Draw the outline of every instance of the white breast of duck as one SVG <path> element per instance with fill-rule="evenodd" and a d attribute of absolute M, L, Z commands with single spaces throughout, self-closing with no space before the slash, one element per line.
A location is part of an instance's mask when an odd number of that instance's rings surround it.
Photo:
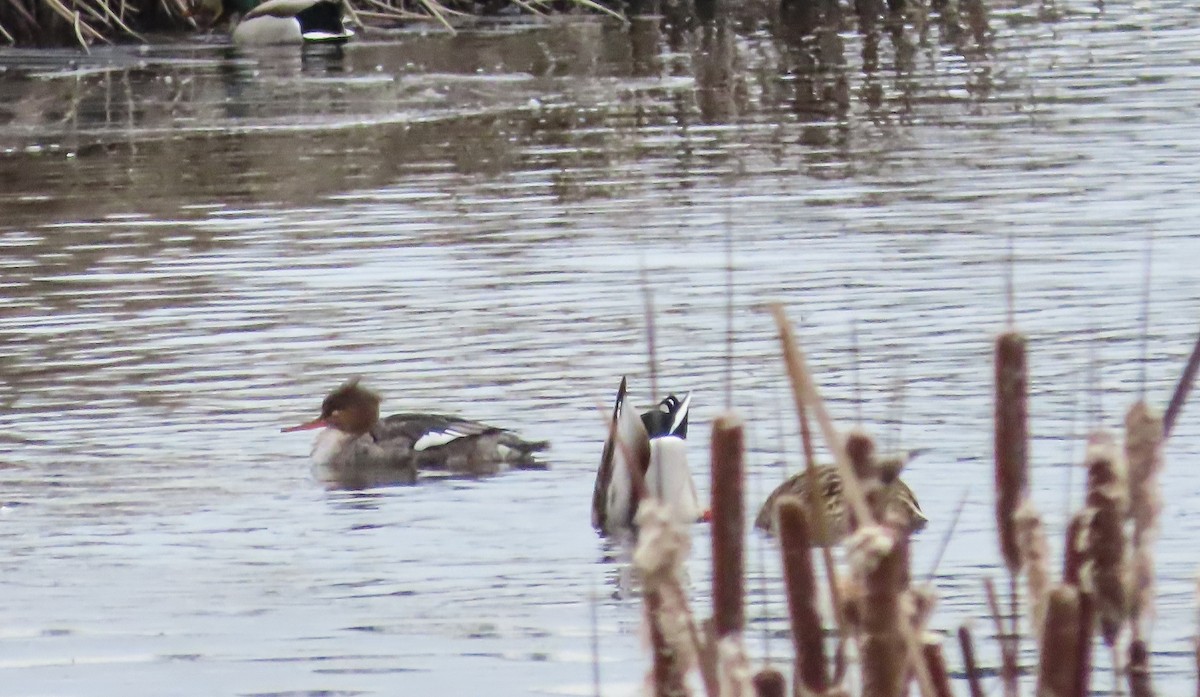
<path fill-rule="evenodd" d="M 231 35 L 237 45 L 257 45 L 298 44 L 306 42 L 344 42 L 354 34 L 345 26 L 343 18 L 343 7 L 340 0 L 269 0 L 255 6 L 243 15 Z"/>

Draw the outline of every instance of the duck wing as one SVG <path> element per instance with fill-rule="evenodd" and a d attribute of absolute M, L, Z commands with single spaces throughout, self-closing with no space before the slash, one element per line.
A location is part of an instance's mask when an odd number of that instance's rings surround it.
<path fill-rule="evenodd" d="M 461 439 L 467 439 L 487 434 L 506 433 L 505 429 L 451 415 L 415 413 L 402 413 L 389 416 L 377 422 L 370 432 L 373 439 L 379 444 L 405 442 L 412 451 L 421 452 L 440 447 Z"/>
<path fill-rule="evenodd" d="M 650 444 L 644 424 L 633 408 L 626 403 L 627 381 L 623 378 L 618 390 L 593 492 L 592 523 L 595 529 L 605 534 L 632 527 L 638 501 L 645 489 L 645 477 L 650 461 Z"/>

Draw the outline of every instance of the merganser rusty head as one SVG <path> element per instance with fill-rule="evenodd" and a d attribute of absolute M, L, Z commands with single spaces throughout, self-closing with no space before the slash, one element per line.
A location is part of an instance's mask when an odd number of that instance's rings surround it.
<path fill-rule="evenodd" d="M 377 394 L 360 385 L 357 377 L 350 380 L 330 393 L 323 401 L 320 416 L 313 420 L 300 425 L 282 429 L 283 433 L 321 428 L 333 428 L 348 434 L 360 435 L 368 432 L 379 419 L 379 407 L 381 400 Z"/>

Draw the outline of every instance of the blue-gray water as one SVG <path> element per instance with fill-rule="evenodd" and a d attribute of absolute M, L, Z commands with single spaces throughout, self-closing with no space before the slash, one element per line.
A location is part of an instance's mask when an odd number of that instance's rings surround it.
<path fill-rule="evenodd" d="M 634 695 L 649 663 L 640 638 L 640 601 L 617 586 L 623 567 L 589 529 L 588 508 L 606 407 L 621 375 L 649 402 L 640 269 L 653 290 L 661 390 L 695 391 L 691 462 L 707 493 L 707 428 L 725 402 L 727 238 L 734 257 L 734 403 L 751 422 L 751 506 L 801 460 L 767 301 L 786 303 L 837 416 L 847 425 L 860 418 L 886 444 L 929 448 L 906 475 L 932 521 L 915 547 L 915 569 L 928 570 L 964 491 L 970 496 L 938 571 L 938 629 L 972 620 L 987 661 L 995 660 L 979 583 L 999 571 L 991 508 L 991 337 L 1005 322 L 1005 273 L 1012 268 L 1016 321 L 1030 336 L 1035 499 L 1047 517 L 1057 557 L 1070 480 L 1078 502 L 1080 435 L 1098 421 L 1115 426 L 1140 389 L 1164 406 L 1200 325 L 1196 284 L 1200 16 L 1186 0 L 1151 2 L 964 2 L 955 18 L 914 9 L 904 23 L 861 31 L 852 11 L 815 36 L 756 7 L 710 26 L 669 17 L 621 27 L 598 19 L 362 38 L 340 51 L 236 53 L 216 40 L 74 52 L 0 52 L 0 695 L 592 694 L 590 597 L 595 593 L 604 694 Z M 308 436 L 278 430 L 313 416 L 325 391 L 357 373 L 385 395 L 384 410 L 453 410 L 553 442 L 549 471 L 354 493 L 325 491 L 308 473 Z M 1168 446 L 1154 650 L 1158 684 L 1171 693 L 1192 690 L 1197 480 L 1187 471 L 1200 449 L 1200 407 L 1186 409 Z M 774 548 L 754 543 L 748 558 L 752 652 L 785 655 L 785 615 Z M 695 607 L 707 613 L 708 536 L 698 525 L 691 571 Z M 1148 341 L 1141 324 L 1145 252 L 1153 234 Z"/>

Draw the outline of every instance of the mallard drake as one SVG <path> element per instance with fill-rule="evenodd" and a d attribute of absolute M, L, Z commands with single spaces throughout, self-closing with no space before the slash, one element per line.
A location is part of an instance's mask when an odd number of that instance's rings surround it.
<path fill-rule="evenodd" d="M 593 492 L 592 523 L 596 530 L 607 535 L 632 529 L 639 501 L 643 495 L 656 498 L 666 506 L 675 520 L 682 523 L 692 523 L 702 518 L 703 512 L 687 462 L 685 441 L 691 394 L 687 394 L 681 399 L 672 394 L 640 416 L 627 403 L 627 381 L 623 377 L 618 390 Z"/>
<path fill-rule="evenodd" d="M 494 474 L 509 468 L 545 468 L 533 455 L 548 448 L 548 442 L 526 441 L 506 429 L 453 416 L 423 413 L 405 413 L 379 418 L 380 397 L 360 384 L 357 377 L 334 390 L 323 400 L 320 416 L 306 423 L 283 429 L 287 432 L 322 428 L 314 442 L 311 457 L 319 478 L 351 488 L 362 488 L 393 484 L 412 484 L 422 470 L 478 476 Z"/>
<path fill-rule="evenodd" d="M 818 486 L 818 497 L 824 506 L 826 533 L 823 537 L 818 530 L 810 492 L 807 471 L 801 471 L 778 486 L 767 498 L 756 517 L 755 526 L 773 534 L 776 520 L 775 509 L 781 497 L 790 496 L 798 499 L 809 522 L 813 545 L 837 544 L 849 533 L 848 509 L 843 492 L 841 475 L 834 465 L 821 465 L 816 467 Z M 885 514 L 892 522 L 912 532 L 922 529 L 928 520 L 922 511 L 913 492 L 903 481 L 897 477 L 884 484 Z"/>
<path fill-rule="evenodd" d="M 261 3 L 257 0 L 199 0 L 202 7 L 218 17 L 229 16 L 238 18 L 232 32 L 233 43 L 242 45 L 298 44 L 308 42 L 345 42 L 354 32 L 345 26 L 343 0 L 267 0 Z"/>

